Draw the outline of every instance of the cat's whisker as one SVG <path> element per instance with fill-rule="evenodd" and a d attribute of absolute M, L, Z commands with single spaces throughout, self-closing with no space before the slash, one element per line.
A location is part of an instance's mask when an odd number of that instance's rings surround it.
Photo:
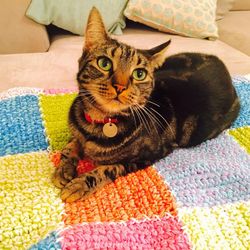
<path fill-rule="evenodd" d="M 151 110 L 148 108 L 144 106 L 145 107 L 141 106 L 140 105 L 141 110 L 145 110 L 143 111 L 148 114 L 149 117 L 150 115 L 151 119 L 153 119 L 163 130 L 164 132 L 165 128 L 165 127 L 156 115 L 153 113 L 151 112 L 153 111 L 164 121 L 169 128 L 172 134 L 174 135 L 173 131 L 172 130 L 172 129 L 169 124 L 162 115 L 152 108 L 151 109 Z M 147 113 L 146 111 L 147 109 Z"/>
<path fill-rule="evenodd" d="M 154 117 L 154 118 L 157 122 L 157 123 L 163 130 L 164 131 L 165 130 L 165 126 L 164 125 L 160 120 L 150 109 L 145 106 L 144 109 L 147 110 L 148 113 L 153 117 Z"/>
<path fill-rule="evenodd" d="M 151 110 L 157 114 L 157 115 L 161 117 L 164 122 L 166 123 L 169 128 L 169 129 L 173 136 L 175 136 L 175 135 L 170 125 L 164 117 L 157 111 L 153 108 L 148 108 Z"/>
<path fill-rule="evenodd" d="M 79 95 L 84 95 L 93 96 L 88 92 L 84 92 L 82 91 L 77 94 Z"/>
<path fill-rule="evenodd" d="M 87 92 L 80 91 L 82 92 L 77 93 L 80 95 L 84 94 L 85 95 L 92 95 L 90 93 L 86 91 Z"/>
<path fill-rule="evenodd" d="M 141 110 L 143 110 L 147 116 L 151 119 L 151 121 L 153 120 L 154 122 L 152 123 L 154 127 L 157 134 L 158 134 L 158 131 L 155 125 L 155 123 L 160 127 L 161 127 L 164 132 L 165 128 L 158 118 L 156 117 L 155 116 L 152 112 L 149 111 L 151 110 L 146 110 L 148 109 L 144 106 L 145 107 L 141 106 L 140 105 Z"/>
<path fill-rule="evenodd" d="M 103 86 L 98 84 L 96 85 L 92 84 L 93 85 L 87 87 L 90 88 L 90 87 L 96 89 L 107 89 L 108 91 L 108 85 Z"/>
<path fill-rule="evenodd" d="M 147 118 L 148 117 L 144 115 L 146 114 L 144 114 L 142 109 L 139 109 L 139 113 L 140 111 L 142 116 L 143 118 L 143 119 L 145 122 L 146 127 L 148 128 L 149 133 L 150 135 L 151 130 L 150 125 L 152 124 L 148 122 Z M 149 118 L 148 116 L 149 120 L 151 120 L 150 117 Z"/>
<path fill-rule="evenodd" d="M 97 94 L 101 95 L 101 93 L 99 91 L 91 90 L 91 94 Z"/>
<path fill-rule="evenodd" d="M 95 102 L 95 100 L 88 100 L 89 104 L 93 105 Z"/>
<path fill-rule="evenodd" d="M 165 128 L 158 118 L 148 110 L 147 109 L 145 106 L 143 109 L 146 114 L 150 117 L 151 117 L 151 118 L 164 132 Z M 158 131 L 154 123 L 153 124 L 155 129 L 158 134 Z"/>
<path fill-rule="evenodd" d="M 79 93 L 78 96 L 91 96 L 91 94 L 87 93 Z"/>
<path fill-rule="evenodd" d="M 156 133 L 159 135 L 157 128 L 154 122 L 156 122 L 156 123 L 158 122 L 154 119 L 153 115 L 152 117 L 149 113 L 148 114 L 146 110 L 142 109 L 149 118 L 149 119 L 153 121 L 152 124 L 154 128 Z"/>
<path fill-rule="evenodd" d="M 133 109 L 135 110 L 135 112 L 137 115 L 141 124 L 147 129 L 144 123 L 144 120 L 143 120 L 139 111 L 138 108 Z"/>
<path fill-rule="evenodd" d="M 89 91 L 98 91 L 101 89 L 99 87 L 93 86 L 88 86 L 86 90 Z"/>
<path fill-rule="evenodd" d="M 147 102 L 152 104 L 158 107 L 160 107 L 160 105 L 156 103 L 149 100 Z"/>
<path fill-rule="evenodd" d="M 79 89 L 79 93 L 84 93 L 89 91 L 85 89 Z"/>
<path fill-rule="evenodd" d="M 137 124 L 134 112 L 133 107 L 129 107 L 130 110 L 133 117 L 133 119 L 137 130 Z"/>
<path fill-rule="evenodd" d="M 148 123 L 147 124 L 147 119 L 144 114 L 142 110 L 141 111 L 141 107 L 137 104 L 136 103 L 138 113 L 140 114 L 143 122 L 142 122 L 147 131 L 149 135 L 151 134 L 150 131 L 150 127 Z"/>
<path fill-rule="evenodd" d="M 80 92 L 77 94 L 82 95 L 84 94 L 85 95 L 92 95 L 87 91 L 78 91 Z"/>
<path fill-rule="evenodd" d="M 90 103 L 93 104 L 95 102 L 95 98 L 90 94 L 86 93 L 82 93 L 77 95 L 79 96 L 77 97 L 82 97 L 87 98 Z"/>
<path fill-rule="evenodd" d="M 135 108 L 134 110 L 135 114 L 134 112 L 135 116 L 139 117 L 138 118 L 140 123 L 142 123 L 139 115 L 138 114 L 137 110 Z"/>
<path fill-rule="evenodd" d="M 91 94 L 89 90 L 87 89 L 80 89 L 79 91 L 79 95 L 81 93 L 86 93 Z"/>

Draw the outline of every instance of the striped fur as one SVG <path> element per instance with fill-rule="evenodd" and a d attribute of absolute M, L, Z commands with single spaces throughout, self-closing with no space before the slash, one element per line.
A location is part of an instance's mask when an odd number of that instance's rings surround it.
<path fill-rule="evenodd" d="M 53 178 L 55 185 L 62 189 L 62 199 L 69 202 L 86 197 L 117 178 L 152 164 L 170 153 L 177 147 L 187 147 L 194 146 L 217 135 L 224 129 L 228 127 L 237 116 L 239 109 L 239 102 L 228 72 L 225 66 L 217 57 L 208 55 L 191 53 L 183 53 L 165 59 L 164 55 L 170 41 L 150 50 L 139 50 L 112 39 L 106 33 L 101 17 L 97 10 L 93 9 L 89 18 L 86 34 L 86 44 L 79 62 L 79 71 L 77 75 L 79 86 L 79 94 L 72 105 L 69 114 L 69 123 L 73 136 L 71 141 L 62 152 L 63 158 L 60 166 L 56 171 Z M 112 138 L 106 137 L 102 130 L 103 124 L 90 123 L 85 120 L 85 113 L 89 114 L 93 120 L 103 120 L 108 117 L 117 119 L 118 134 Z M 77 177 L 75 172 L 78 160 L 85 157 L 91 158 L 97 167 L 95 170 Z M 99 59 L 105 57 L 112 66 L 109 70 L 105 70 L 99 64 Z M 143 69 L 146 73 L 145 79 L 139 80 L 134 75 L 134 70 Z"/>

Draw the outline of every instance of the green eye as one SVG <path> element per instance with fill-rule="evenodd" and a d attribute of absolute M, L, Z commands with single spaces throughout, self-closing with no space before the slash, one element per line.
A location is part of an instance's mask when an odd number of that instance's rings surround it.
<path fill-rule="evenodd" d="M 112 63 L 110 59 L 106 57 L 102 57 L 98 59 L 97 62 L 98 66 L 103 70 L 105 71 L 109 71 L 112 67 Z"/>
<path fill-rule="evenodd" d="M 135 69 L 132 74 L 133 78 L 138 81 L 141 81 L 145 79 L 147 75 L 147 71 L 143 69 Z"/>

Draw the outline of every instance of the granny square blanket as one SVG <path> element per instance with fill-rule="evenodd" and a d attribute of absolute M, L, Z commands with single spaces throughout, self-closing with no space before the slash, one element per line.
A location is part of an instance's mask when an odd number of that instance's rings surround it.
<path fill-rule="evenodd" d="M 196 147 L 185 149 L 178 149 L 164 159 L 145 169 L 118 179 L 86 200 L 81 200 L 71 203 L 63 203 L 60 197 L 60 190 L 54 187 L 50 179 L 55 167 L 51 159 L 54 152 L 59 152 L 63 148 L 70 136 L 67 124 L 67 117 L 70 105 L 78 93 L 76 89 L 45 90 L 34 88 L 14 88 L 0 94 L 0 249 L 49 249 L 53 250 L 98 249 L 173 249 L 224 250 L 233 249 L 237 250 L 250 249 L 250 81 L 243 77 L 235 77 L 233 81 L 241 101 L 240 115 L 230 128 L 214 139 L 207 141 Z"/>

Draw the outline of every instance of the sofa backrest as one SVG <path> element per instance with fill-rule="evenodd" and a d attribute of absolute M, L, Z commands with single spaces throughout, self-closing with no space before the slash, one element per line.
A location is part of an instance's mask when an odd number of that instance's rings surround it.
<path fill-rule="evenodd" d="M 249 10 L 250 12 L 250 0 L 235 0 L 234 4 L 231 10 L 237 11 L 244 10 Z"/>
<path fill-rule="evenodd" d="M 31 0 L 1 0 L 0 15 L 0 54 L 20 53 L 33 52 L 42 52 L 46 51 L 49 47 L 49 40 L 47 32 L 45 26 L 37 23 L 30 19 L 25 16 L 25 12 L 29 5 Z"/>

